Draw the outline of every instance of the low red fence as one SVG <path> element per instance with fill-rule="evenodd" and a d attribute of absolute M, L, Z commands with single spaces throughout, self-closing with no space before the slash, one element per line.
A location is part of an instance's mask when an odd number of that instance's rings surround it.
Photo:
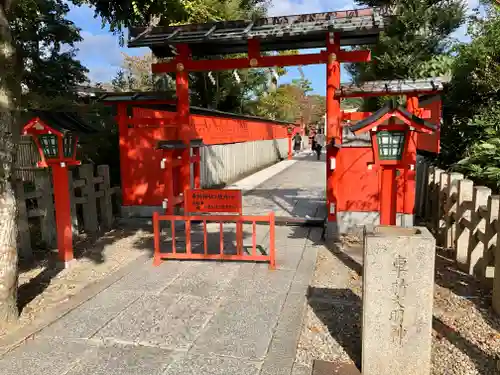
<path fill-rule="evenodd" d="M 154 265 L 159 265 L 162 259 L 193 260 L 218 260 L 241 261 L 268 262 L 271 269 L 275 269 L 276 265 L 275 252 L 275 214 L 272 212 L 266 216 L 221 215 L 199 216 L 191 216 L 161 215 L 156 211 L 153 216 L 154 242 Z M 234 223 L 237 225 L 236 238 L 237 247 L 236 254 L 232 255 L 224 253 L 224 240 L 223 223 Z M 269 241 L 269 249 L 268 254 L 257 254 L 256 227 L 257 223 L 268 223 L 270 228 Z M 209 254 L 207 235 L 207 223 L 214 223 L 220 223 L 220 233 L 219 250 L 218 254 Z M 193 253 L 192 249 L 191 232 L 192 222 L 200 222 L 203 226 L 203 253 Z M 160 221 L 167 221 L 171 223 L 171 233 L 172 243 L 171 252 L 161 252 Z M 252 246 L 250 254 L 245 253 L 243 246 L 243 232 L 242 228 L 244 223 L 252 223 Z M 176 231 L 175 226 L 176 222 L 184 222 L 186 239 L 185 244 L 185 249 L 177 249 L 176 244 Z"/>

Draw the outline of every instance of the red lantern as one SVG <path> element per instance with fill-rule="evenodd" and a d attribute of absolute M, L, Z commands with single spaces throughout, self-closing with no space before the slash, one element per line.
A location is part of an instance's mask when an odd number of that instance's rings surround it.
<path fill-rule="evenodd" d="M 23 135 L 31 135 L 39 153 L 41 161 L 37 163 L 38 167 L 45 168 L 50 167 L 52 171 L 54 193 L 58 251 L 60 260 L 66 264 L 73 259 L 73 239 L 71 219 L 68 166 L 81 165 L 80 161 L 76 160 L 76 150 L 78 138 L 74 131 L 92 132 L 92 129 L 79 120 L 72 114 L 64 113 L 37 111 L 34 116 L 23 128 Z"/>
<path fill-rule="evenodd" d="M 386 105 L 376 112 L 365 118 L 349 128 L 354 134 L 359 134 L 365 132 L 370 131 L 374 156 L 375 165 L 380 166 L 382 175 L 380 191 L 380 220 L 382 225 L 396 225 L 396 212 L 397 190 L 395 179 L 398 168 L 404 168 L 408 167 L 407 156 L 409 141 L 412 137 L 412 132 L 432 133 L 436 131 L 436 126 L 415 115 L 402 107 L 398 107 L 390 100 Z"/>

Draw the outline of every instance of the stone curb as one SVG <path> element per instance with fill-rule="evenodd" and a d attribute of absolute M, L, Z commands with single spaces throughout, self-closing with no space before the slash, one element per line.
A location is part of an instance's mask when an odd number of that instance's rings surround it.
<path fill-rule="evenodd" d="M 242 194 L 244 195 L 254 190 L 268 180 L 278 175 L 293 165 L 298 161 L 296 160 L 284 160 L 269 167 L 259 171 L 239 181 L 229 185 L 224 189 L 237 189 L 242 190 Z"/>
<path fill-rule="evenodd" d="M 86 302 L 124 277 L 136 269 L 140 265 L 152 259 L 149 254 L 143 254 L 122 268 L 112 273 L 103 279 L 94 282 L 86 286 L 74 296 L 70 297 L 68 301 L 56 306 L 49 310 L 29 324 L 10 333 L 0 339 L 0 357 L 1 357 L 16 348 L 29 339 L 35 338 L 33 337 L 45 328 L 66 315 L 70 312 Z"/>

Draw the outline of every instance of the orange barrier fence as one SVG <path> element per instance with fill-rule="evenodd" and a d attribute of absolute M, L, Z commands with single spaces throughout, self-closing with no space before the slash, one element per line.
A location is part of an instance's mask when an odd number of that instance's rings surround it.
<path fill-rule="evenodd" d="M 221 215 L 199 216 L 191 216 L 161 215 L 156 211 L 153 216 L 154 242 L 154 265 L 159 265 L 162 259 L 193 260 L 219 260 L 242 261 L 269 262 L 270 269 L 275 269 L 276 265 L 275 252 L 275 214 L 272 212 L 266 216 Z M 232 255 L 224 253 L 224 240 L 223 223 L 236 223 L 237 229 L 237 236 L 236 241 L 237 245 L 236 254 Z M 269 249 L 268 254 L 257 254 L 256 227 L 257 223 L 269 223 L 270 232 L 269 235 Z M 214 223 L 219 223 L 220 229 L 219 253 L 215 254 L 209 254 L 207 235 L 207 223 Z M 192 252 L 191 227 L 192 222 L 201 222 L 203 225 L 203 253 L 196 253 Z M 171 223 L 171 239 L 172 245 L 171 252 L 161 252 L 160 221 L 167 221 Z M 252 245 L 251 252 L 247 254 L 243 248 L 243 232 L 242 228 L 244 223 L 252 223 Z M 175 226 L 176 222 L 184 222 L 186 239 L 185 244 L 185 249 L 176 249 L 176 231 Z"/>

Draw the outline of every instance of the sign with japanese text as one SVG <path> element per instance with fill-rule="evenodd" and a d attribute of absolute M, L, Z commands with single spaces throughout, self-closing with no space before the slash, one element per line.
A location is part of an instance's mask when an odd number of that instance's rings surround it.
<path fill-rule="evenodd" d="M 185 207 L 186 213 L 232 213 L 241 214 L 242 210 L 242 195 L 241 190 L 223 190 L 201 189 L 194 190 L 187 190 L 185 194 Z"/>

